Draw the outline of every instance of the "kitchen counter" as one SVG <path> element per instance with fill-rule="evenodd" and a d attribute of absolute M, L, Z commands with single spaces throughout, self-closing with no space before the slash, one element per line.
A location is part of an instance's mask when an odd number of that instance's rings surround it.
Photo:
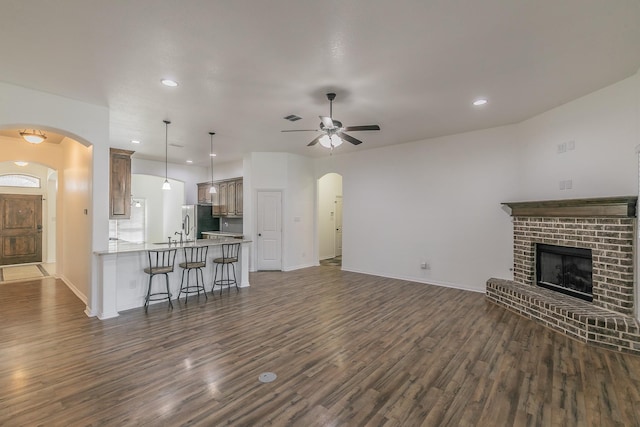
<path fill-rule="evenodd" d="M 241 239 L 245 236 L 241 233 L 222 232 L 220 231 L 212 231 L 208 232 L 202 232 L 201 234 L 205 236 L 209 239 L 221 239 L 226 238 Z"/>
<path fill-rule="evenodd" d="M 123 241 L 109 241 L 109 245 L 107 250 L 94 252 L 97 255 L 114 254 L 118 253 L 135 252 L 173 248 L 181 249 L 185 247 L 202 246 L 218 246 L 227 243 L 250 243 L 250 240 L 242 239 L 237 238 L 233 233 L 225 234 L 218 233 L 221 237 L 214 239 L 199 239 L 196 241 L 183 242 L 182 244 L 178 242 L 167 243 L 138 243 Z M 241 234 L 236 236 L 242 237 Z"/>
<path fill-rule="evenodd" d="M 236 272 L 239 287 L 249 287 L 249 250 L 250 240 L 227 236 L 214 239 L 201 239 L 181 244 L 157 243 L 134 243 L 122 241 L 110 241 L 107 250 L 94 252 L 95 259 L 98 264 L 98 290 L 95 295 L 91 295 L 89 315 L 95 315 L 101 319 L 106 319 L 119 316 L 119 311 L 143 307 L 148 285 L 149 277 L 143 270 L 147 267 L 148 261 L 147 250 L 177 249 L 174 270 L 169 276 L 170 291 L 174 300 L 178 297 L 182 271 L 178 264 L 184 261 L 184 247 L 208 246 L 207 264 L 203 271 L 206 291 L 210 292 L 212 288 L 214 270 L 212 259 L 221 256 L 221 245 L 228 243 L 241 243 L 241 248 Z M 154 278 L 153 283 L 154 289 L 165 286 L 163 278 Z M 162 304 L 167 304 L 166 300 L 156 302 Z M 198 298 L 192 294 L 189 298 Z"/>

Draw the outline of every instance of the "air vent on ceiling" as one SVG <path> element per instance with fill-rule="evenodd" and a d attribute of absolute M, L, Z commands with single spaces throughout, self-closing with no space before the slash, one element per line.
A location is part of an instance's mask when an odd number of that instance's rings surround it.
<path fill-rule="evenodd" d="M 284 119 L 289 121 L 294 122 L 301 119 L 302 118 L 296 115 L 289 115 L 285 117 L 284 118 Z"/>

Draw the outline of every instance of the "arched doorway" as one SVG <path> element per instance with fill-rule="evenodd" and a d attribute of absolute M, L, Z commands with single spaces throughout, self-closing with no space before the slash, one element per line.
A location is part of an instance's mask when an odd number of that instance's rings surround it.
<path fill-rule="evenodd" d="M 15 126 L 4 125 L 0 133 L 0 163 L 4 164 L 4 171 L 19 167 L 13 162 L 22 161 L 29 163 L 25 168 L 32 168 L 30 175 L 41 175 L 41 187 L 43 214 L 43 255 L 42 262 L 53 261 L 55 265 L 54 275 L 61 278 L 73 292 L 86 302 L 90 280 L 92 239 L 91 226 L 92 178 L 93 158 L 93 148 L 88 142 L 83 142 L 45 128 L 47 139 L 39 144 L 31 144 L 23 140 Z"/>
<path fill-rule="evenodd" d="M 335 173 L 328 173 L 318 180 L 318 247 L 319 261 L 321 265 L 342 265 L 342 201 L 343 197 L 342 190 L 342 176 Z"/>

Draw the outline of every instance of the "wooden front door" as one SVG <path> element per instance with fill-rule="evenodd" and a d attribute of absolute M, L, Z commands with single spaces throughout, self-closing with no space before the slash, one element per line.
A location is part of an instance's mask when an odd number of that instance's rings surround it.
<path fill-rule="evenodd" d="M 28 195 L 0 194 L 0 265 L 42 262 L 42 195 Z"/>

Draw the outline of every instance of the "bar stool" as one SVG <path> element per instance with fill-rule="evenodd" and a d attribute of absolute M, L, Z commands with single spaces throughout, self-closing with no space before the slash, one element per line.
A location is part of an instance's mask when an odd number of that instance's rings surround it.
<path fill-rule="evenodd" d="M 184 247 L 184 258 L 185 262 L 179 263 L 179 267 L 183 268 L 181 284 L 178 298 L 180 298 L 181 293 L 185 292 L 185 304 L 187 301 L 189 293 L 197 293 L 199 297 L 201 290 L 207 299 L 204 283 L 203 271 L 201 270 L 206 267 L 206 262 L 208 250 L 208 246 L 191 246 L 189 247 Z M 190 285 L 189 281 L 190 271 L 195 270 L 196 281 L 196 285 Z M 187 276 L 186 285 L 185 285 L 184 281 L 185 271 Z M 198 272 L 200 273 L 200 277 L 198 276 Z"/>
<path fill-rule="evenodd" d="M 174 271 L 174 265 L 176 253 L 176 249 L 162 249 L 160 250 L 148 250 L 148 267 L 144 269 L 145 273 L 149 274 L 149 280 L 147 293 L 144 306 L 146 313 L 150 301 L 156 301 L 168 299 L 170 308 L 173 309 L 173 305 L 172 305 L 168 274 Z M 152 293 L 152 281 L 153 277 L 161 274 L 165 275 L 166 288 L 166 292 L 158 292 Z"/>
<path fill-rule="evenodd" d="M 227 285 L 229 290 L 231 285 L 235 285 L 236 289 L 239 291 L 236 278 L 235 265 L 238 261 L 238 255 L 240 247 L 240 243 L 235 243 L 231 244 L 221 244 L 222 253 L 222 257 L 213 259 L 214 267 L 214 280 L 212 288 L 212 293 L 216 285 L 220 285 L 220 292 L 222 295 L 223 286 Z M 220 279 L 217 279 L 218 268 L 220 265 Z M 234 274 L 232 279 L 230 275 L 230 270 Z"/>

